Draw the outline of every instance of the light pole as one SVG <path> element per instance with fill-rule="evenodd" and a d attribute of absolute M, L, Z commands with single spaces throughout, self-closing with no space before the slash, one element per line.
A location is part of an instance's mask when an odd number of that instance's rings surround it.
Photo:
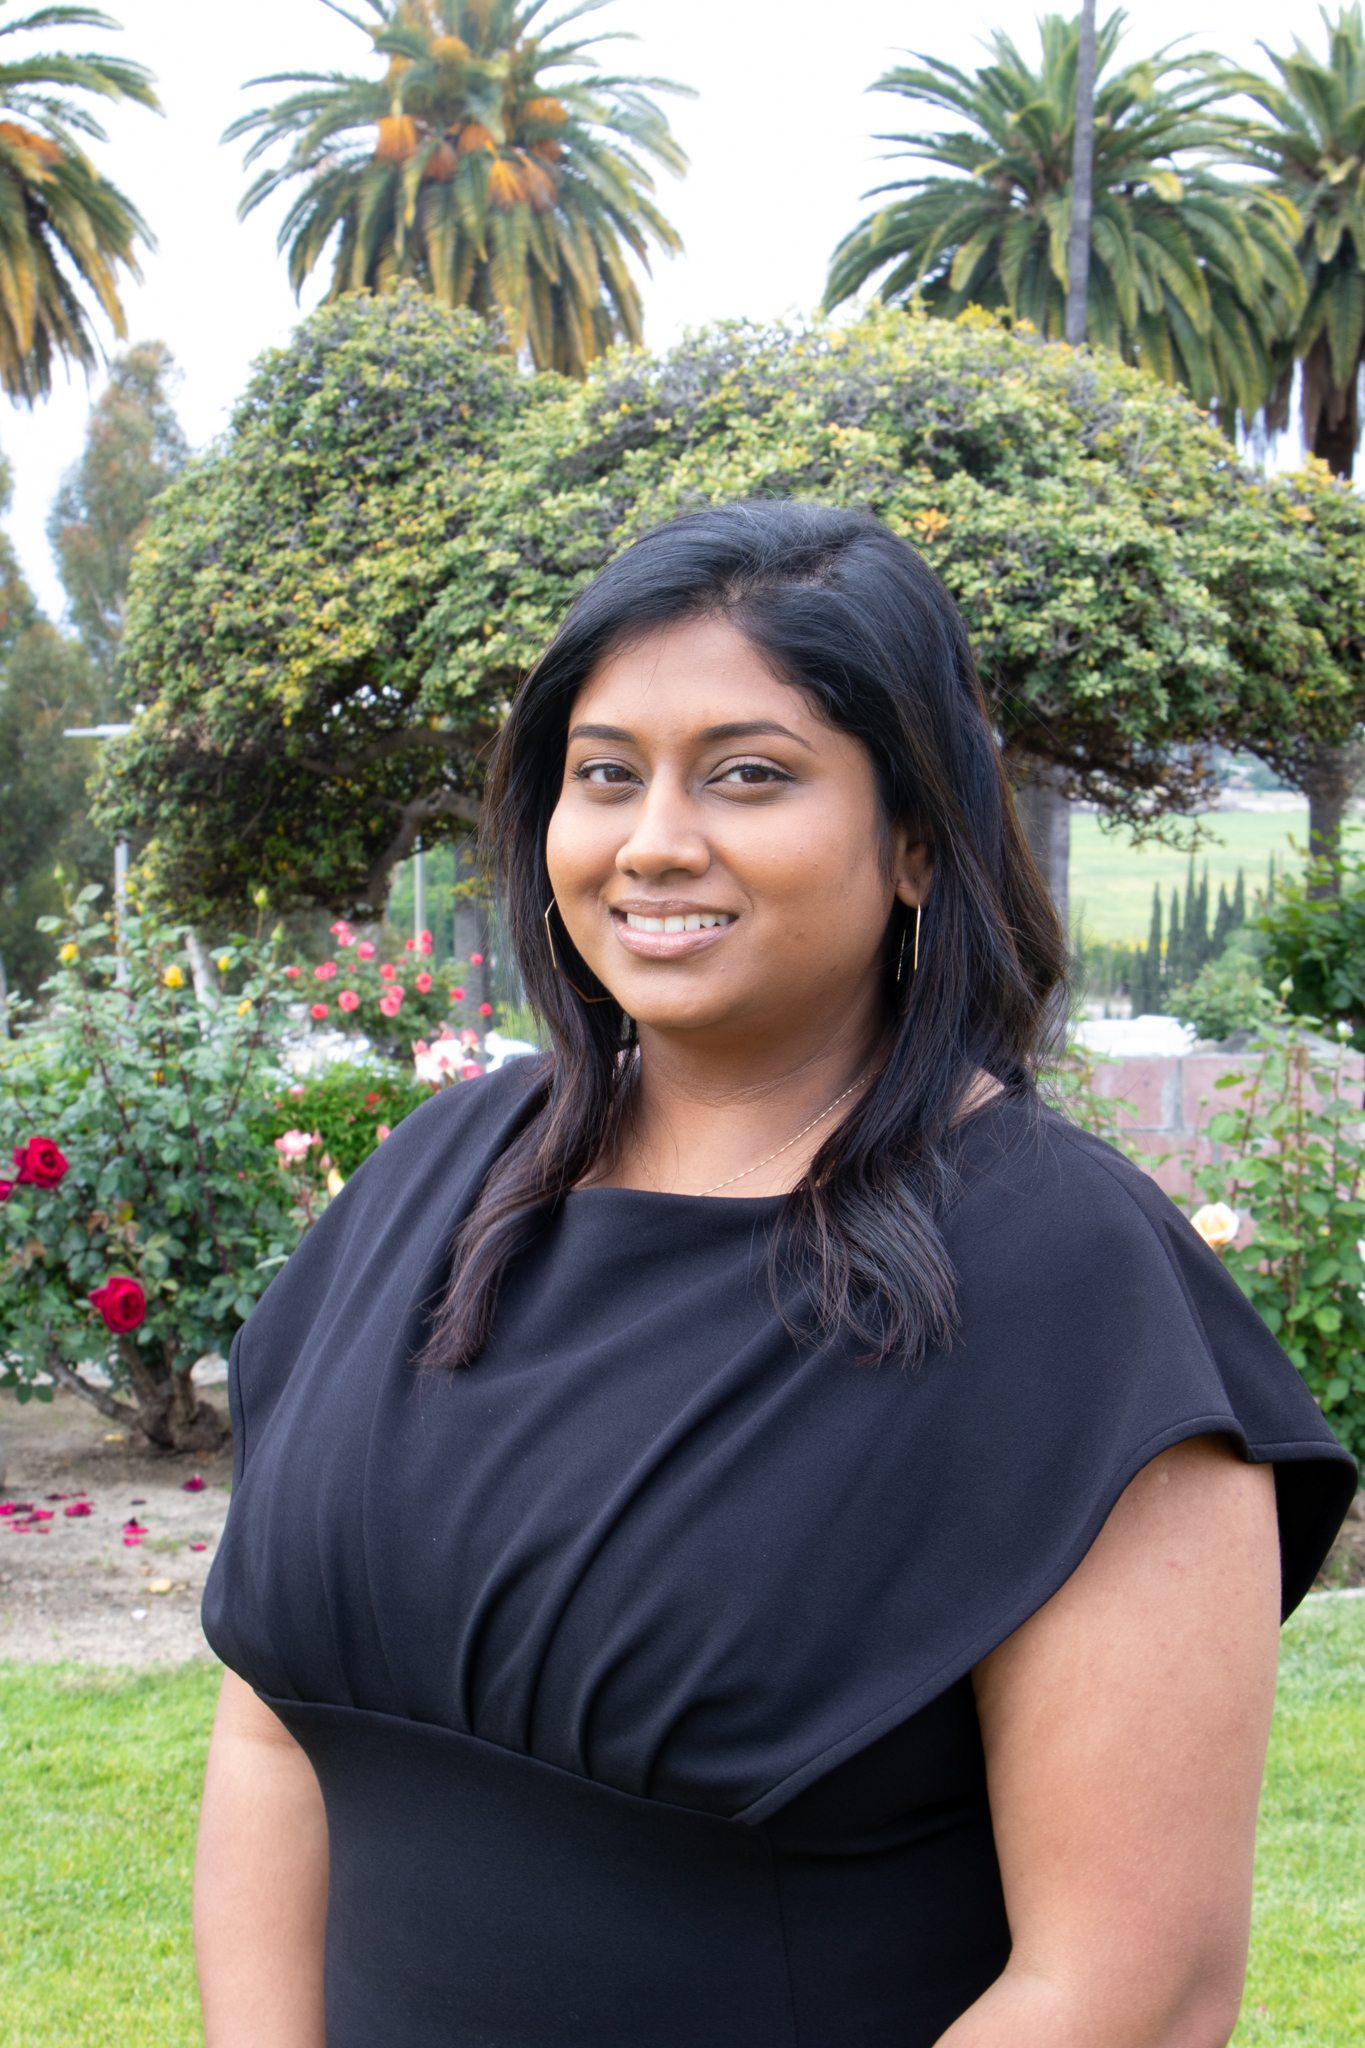
<path fill-rule="evenodd" d="M 122 954 L 120 932 L 126 910 L 128 865 L 128 843 L 125 836 L 116 837 L 114 852 L 114 895 L 116 951 Z M 105 723 L 90 727 L 64 729 L 64 736 L 70 738 L 90 738 L 102 740 L 124 736 L 132 730 L 131 723 Z"/>
<path fill-rule="evenodd" d="M 414 937 L 420 947 L 421 934 L 426 927 L 426 900 L 424 855 L 422 839 L 418 836 L 414 852 Z"/>

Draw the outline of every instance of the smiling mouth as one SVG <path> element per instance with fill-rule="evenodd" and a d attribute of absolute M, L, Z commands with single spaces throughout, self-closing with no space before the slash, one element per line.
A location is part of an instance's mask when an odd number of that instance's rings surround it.
<path fill-rule="evenodd" d="M 692 913 L 654 917 L 628 912 L 623 914 L 626 927 L 633 931 L 654 934 L 675 934 L 705 930 L 726 926 L 736 921 L 734 914 L 722 912 Z"/>

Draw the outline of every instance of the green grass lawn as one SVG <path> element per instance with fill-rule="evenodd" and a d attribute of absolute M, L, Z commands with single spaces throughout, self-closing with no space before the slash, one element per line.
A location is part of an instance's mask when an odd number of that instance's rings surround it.
<path fill-rule="evenodd" d="M 0 1664 L 0 2045 L 42 2041 L 70 2048 L 188 2048 L 201 2043 L 190 1951 L 189 1882 L 199 1785 L 218 1680 L 217 1668 L 200 1665 L 142 1675 Z M 1251 1968 L 1235 2048 L 1360 2048 L 1365 2025 L 1365 1601 L 1332 1599 L 1302 1609 L 1286 1630 L 1277 1713 L 1263 1803 Z"/>
<path fill-rule="evenodd" d="M 1183 902 L 1189 857 L 1156 846 L 1135 847 L 1126 832 L 1104 832 L 1095 814 L 1074 811 L 1071 821 L 1070 910 L 1073 926 L 1080 925 L 1087 937 L 1112 942 L 1147 940 L 1150 922 L 1153 885 L 1160 884 L 1167 908 L 1172 887 L 1180 888 Z M 1307 807 L 1277 812 L 1221 812 L 1207 820 L 1222 842 L 1202 848 L 1196 857 L 1197 876 L 1208 866 L 1212 912 L 1222 882 L 1231 896 L 1239 866 L 1244 870 L 1249 903 L 1256 889 L 1266 884 L 1269 854 L 1275 852 L 1277 870 L 1296 862 L 1288 842 L 1307 843 Z"/>

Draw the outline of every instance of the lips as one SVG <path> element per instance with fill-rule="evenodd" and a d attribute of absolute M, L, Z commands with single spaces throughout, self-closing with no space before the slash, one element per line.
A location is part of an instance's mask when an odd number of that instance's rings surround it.
<path fill-rule="evenodd" d="M 735 913 L 661 904 L 658 909 L 611 909 L 612 928 L 623 947 L 638 958 L 676 961 L 711 947 L 736 923 Z"/>

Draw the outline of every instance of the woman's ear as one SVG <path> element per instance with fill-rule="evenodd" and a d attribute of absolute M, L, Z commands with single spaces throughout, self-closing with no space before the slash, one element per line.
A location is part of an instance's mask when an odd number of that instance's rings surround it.
<path fill-rule="evenodd" d="M 917 820 L 894 826 L 892 834 L 893 872 L 897 899 L 908 907 L 921 907 L 926 904 L 932 887 L 933 867 L 933 850 Z"/>

